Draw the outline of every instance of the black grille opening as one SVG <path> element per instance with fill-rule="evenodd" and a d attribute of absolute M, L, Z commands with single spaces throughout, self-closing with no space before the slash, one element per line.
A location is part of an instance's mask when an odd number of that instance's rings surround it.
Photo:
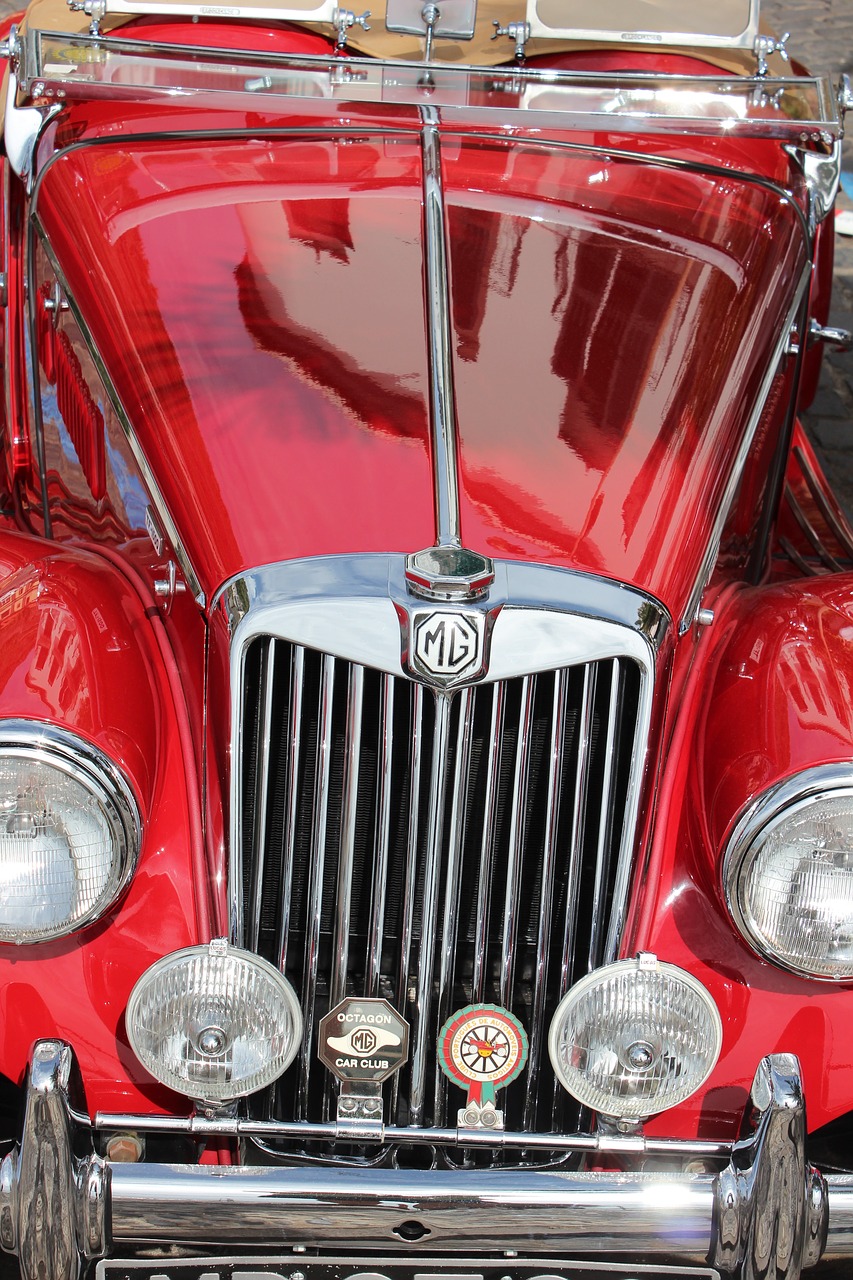
<path fill-rule="evenodd" d="M 546 1049 L 549 1023 L 566 988 L 603 962 L 632 781 L 641 679 L 636 662 L 619 658 L 443 693 L 270 637 L 259 637 L 246 650 L 243 693 L 241 886 L 244 944 L 284 969 L 313 1025 L 344 994 L 385 996 L 414 1026 L 411 1059 L 385 1088 L 386 1119 L 391 1123 L 454 1127 L 464 1096 L 438 1069 L 438 1031 L 448 1016 L 471 1002 L 504 1005 L 521 1020 L 531 1041 L 527 1070 L 498 1096 L 508 1130 L 570 1133 L 580 1124 L 577 1106 L 555 1082 Z M 316 1056 L 316 1035 L 308 1050 L 277 1085 L 270 1114 L 281 1120 L 328 1118 L 338 1086 Z M 436 840 L 429 839 L 436 796 L 443 802 Z M 427 1011 L 420 1042 L 416 1033 L 418 1005 Z"/>

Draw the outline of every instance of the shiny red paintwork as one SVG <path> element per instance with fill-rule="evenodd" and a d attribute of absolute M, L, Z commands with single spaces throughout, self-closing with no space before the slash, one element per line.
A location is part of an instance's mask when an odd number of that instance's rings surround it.
<path fill-rule="evenodd" d="M 208 891 L 192 874 L 184 763 L 175 726 L 175 711 L 153 635 L 138 596 L 123 577 L 99 557 L 19 534 L 0 532 L 0 621 L 4 630 L 0 663 L 0 719 L 19 718 L 63 726 L 98 746 L 124 771 L 138 801 L 144 834 L 141 862 L 122 901 L 98 923 L 65 940 L 22 947 L 0 944 L 0 1071 L 20 1082 L 31 1043 L 46 1034 L 64 1036 L 74 1042 L 89 1096 L 96 1106 L 137 1107 L 165 1103 L 166 1092 L 152 1084 L 127 1047 L 122 1020 L 127 997 L 138 976 L 169 946 L 188 945 L 197 939 L 197 898 Z"/>
<path fill-rule="evenodd" d="M 853 673 L 849 658 L 853 627 L 853 576 L 841 576 L 723 594 L 715 603 L 715 625 L 703 638 L 667 752 L 669 764 L 658 796 L 656 834 L 643 875 L 644 893 L 635 898 L 635 918 L 623 950 L 648 949 L 690 969 L 712 992 L 724 1020 L 724 1053 L 706 1086 L 684 1107 L 653 1122 L 655 1131 L 733 1135 L 755 1071 L 756 1045 L 764 1052 L 797 1052 L 803 1065 L 810 1128 L 818 1127 L 851 1108 L 849 1019 L 852 994 L 849 985 L 805 980 L 781 970 L 756 956 L 736 931 L 722 901 L 720 864 L 728 834 L 749 802 L 774 783 L 801 770 L 827 762 L 849 762 L 853 727 Z"/>
<path fill-rule="evenodd" d="M 421 172 L 416 140 L 390 133 L 386 138 L 157 142 L 76 149 L 53 163 L 38 189 L 37 212 L 137 429 L 208 594 L 249 565 L 315 554 L 418 549 L 433 542 L 420 236 Z M 800 223 L 791 208 L 760 186 L 613 158 L 462 140 L 450 134 L 444 143 L 456 364 L 463 542 L 490 555 L 546 561 L 615 578 L 646 589 L 680 618 L 705 549 L 727 475 L 719 460 L 734 455 L 805 259 Z M 196 251 L 198 267 L 191 275 L 174 271 L 175 260 Z"/>

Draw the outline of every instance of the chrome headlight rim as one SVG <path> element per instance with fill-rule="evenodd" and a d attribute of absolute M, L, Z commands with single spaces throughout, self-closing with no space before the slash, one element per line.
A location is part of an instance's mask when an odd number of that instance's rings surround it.
<path fill-rule="evenodd" d="M 810 767 L 791 775 L 772 785 L 749 804 L 738 819 L 725 845 L 721 866 L 722 886 L 727 908 L 740 935 L 758 957 L 787 972 L 809 981 L 839 986 L 853 984 L 853 972 L 844 976 L 825 974 L 797 965 L 784 955 L 777 954 L 762 935 L 754 928 L 741 907 L 740 892 L 749 870 L 749 856 L 760 836 L 768 836 L 775 827 L 822 798 L 853 798 L 853 766 L 849 763 L 840 762 Z"/>
<path fill-rule="evenodd" d="M 107 820 L 113 844 L 115 871 L 109 891 L 88 909 L 69 923 L 36 936 L 16 936 L 14 931 L 0 928 L 0 946 L 36 946 L 54 942 L 75 934 L 100 919 L 111 909 L 127 887 L 136 869 L 142 842 L 143 826 L 140 808 L 131 785 L 118 765 L 104 751 L 73 731 L 49 722 L 16 718 L 0 720 L 0 758 L 30 762 L 52 768 L 86 789 L 96 800 Z"/>

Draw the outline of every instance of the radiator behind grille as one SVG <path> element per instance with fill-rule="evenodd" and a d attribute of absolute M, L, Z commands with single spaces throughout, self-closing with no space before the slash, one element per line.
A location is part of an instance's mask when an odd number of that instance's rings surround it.
<path fill-rule="evenodd" d="M 509 1129 L 571 1131 L 577 1120 L 571 1099 L 555 1085 L 547 1053 L 548 1024 L 559 1000 L 569 986 L 603 958 L 636 735 L 640 674 L 635 662 L 621 657 L 437 695 L 424 686 L 269 637 L 254 638 L 246 654 L 242 746 L 242 943 L 282 968 L 298 992 L 306 1022 L 302 1052 L 278 1086 L 272 1114 L 284 1120 L 333 1117 L 336 1084 L 316 1056 L 316 1022 L 345 995 L 384 996 L 411 1022 L 410 1061 L 385 1088 L 388 1123 L 451 1126 L 464 1095 L 445 1080 L 436 1063 L 437 1031 L 450 1012 L 475 1001 L 503 1005 L 519 1016 L 530 1037 L 529 1067 L 499 1098 Z"/>

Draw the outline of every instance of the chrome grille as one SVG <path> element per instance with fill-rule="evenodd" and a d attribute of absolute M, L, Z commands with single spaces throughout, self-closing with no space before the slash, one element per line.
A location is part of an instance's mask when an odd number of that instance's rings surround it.
<path fill-rule="evenodd" d="M 571 983 L 603 961 L 636 745 L 641 672 L 634 660 L 620 657 L 468 688 L 446 697 L 410 681 L 263 635 L 250 641 L 244 665 L 240 890 L 243 943 L 282 968 L 297 990 L 305 1017 L 303 1052 L 278 1086 L 271 1113 L 281 1119 L 322 1119 L 334 1114 L 334 1083 L 316 1056 L 315 1029 L 319 1018 L 346 994 L 386 997 L 411 1022 L 410 1061 L 385 1088 L 389 1124 L 452 1125 L 463 1093 L 449 1087 L 436 1062 L 437 1031 L 450 1012 L 476 1000 L 512 1009 L 529 1032 L 531 1052 L 527 1071 L 500 1096 L 508 1128 L 543 1132 L 574 1127 L 579 1120 L 567 1095 L 555 1086 L 547 1054 L 547 1032 L 554 1008 Z"/>

